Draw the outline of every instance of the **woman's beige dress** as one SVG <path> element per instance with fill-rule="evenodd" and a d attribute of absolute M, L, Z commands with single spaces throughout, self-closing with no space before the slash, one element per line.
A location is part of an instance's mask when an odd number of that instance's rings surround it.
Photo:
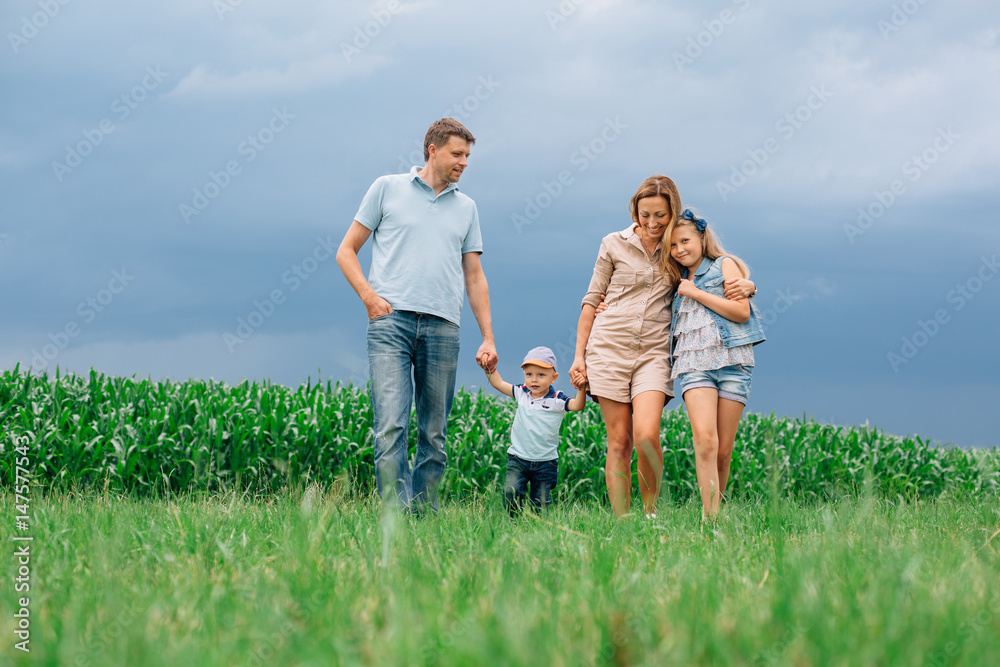
<path fill-rule="evenodd" d="M 647 255 L 637 232 L 638 225 L 610 234 L 602 240 L 592 279 L 583 303 L 596 307 L 600 304 L 602 294 L 606 294 L 607 310 L 596 316 L 586 349 L 586 365 L 591 395 L 629 404 L 638 393 L 653 390 L 662 392 L 669 398 L 674 396 L 669 354 L 669 332 L 671 317 L 668 283 L 658 268 L 662 244 L 658 244 L 652 256 Z"/>

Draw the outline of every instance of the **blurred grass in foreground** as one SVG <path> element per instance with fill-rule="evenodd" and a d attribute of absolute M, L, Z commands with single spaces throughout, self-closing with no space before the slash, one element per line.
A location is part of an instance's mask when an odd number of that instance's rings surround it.
<path fill-rule="evenodd" d="M 547 515 L 508 522 L 497 492 L 448 503 L 438 515 L 415 519 L 381 512 L 372 498 L 312 486 L 257 498 L 235 492 L 157 499 L 126 498 L 107 493 L 47 494 L 32 503 L 31 656 L 13 650 L 14 592 L 6 585 L 0 603 L 0 662 L 71 665 L 605 665 L 725 664 L 778 665 L 986 665 L 1000 655 L 1000 507 L 996 497 L 974 502 L 943 499 L 899 503 L 866 493 L 825 502 L 796 503 L 780 496 L 728 503 L 715 530 L 702 527 L 696 500 L 679 506 L 665 502 L 655 522 L 634 515 L 618 522 L 597 502 L 559 503 Z M 11 545 L 11 521 L 0 522 L 0 542 Z M 0 491 L 5 513 L 12 514 L 13 495 Z"/>

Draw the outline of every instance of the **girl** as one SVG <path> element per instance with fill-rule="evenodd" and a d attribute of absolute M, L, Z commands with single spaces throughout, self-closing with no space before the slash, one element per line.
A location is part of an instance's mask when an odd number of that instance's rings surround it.
<path fill-rule="evenodd" d="M 727 299 L 724 295 L 724 283 L 735 278 L 748 278 L 749 270 L 741 260 L 726 253 L 706 221 L 686 208 L 668 232 L 670 246 L 664 268 L 671 283 L 677 285 L 672 304 L 671 341 L 672 379 L 676 380 L 689 414 L 696 457 L 696 473 L 703 506 L 703 518 L 714 519 L 727 484 L 735 436 L 750 390 L 754 358 L 752 346 L 766 340 L 758 318 L 747 298 Z"/>

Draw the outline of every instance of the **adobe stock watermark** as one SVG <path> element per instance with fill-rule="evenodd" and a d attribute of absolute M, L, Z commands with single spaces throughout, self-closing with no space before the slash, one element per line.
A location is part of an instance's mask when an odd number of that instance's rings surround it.
<path fill-rule="evenodd" d="M 253 299 L 251 311 L 245 316 L 238 316 L 234 333 L 224 332 L 222 338 L 230 354 L 233 354 L 238 346 L 244 343 L 274 315 L 280 305 L 286 302 L 288 294 L 296 292 L 330 257 L 335 256 L 340 243 L 329 234 L 325 238 L 317 237 L 315 246 L 312 251 L 300 260 L 292 264 L 281 276 L 281 284 L 288 286 L 287 294 L 282 288 L 274 288 L 262 299 Z"/>
<path fill-rule="evenodd" d="M 1000 260 L 996 253 L 990 258 L 983 256 L 977 270 L 965 281 L 957 285 L 946 294 L 945 300 L 952 308 L 938 308 L 928 320 L 918 319 L 912 334 L 902 337 L 900 346 L 896 350 L 887 352 L 887 360 L 894 373 L 898 373 L 901 366 L 908 364 L 952 319 L 952 313 L 960 311 L 1000 272 Z"/>
<path fill-rule="evenodd" d="M 927 4 L 930 0 L 903 0 L 903 2 L 891 6 L 892 11 L 887 19 L 880 19 L 876 24 L 884 40 L 888 40 L 891 35 L 897 32 L 909 22 L 910 18 L 920 10 L 922 6 Z"/>
<path fill-rule="evenodd" d="M 949 641 L 942 650 L 929 655 L 925 663 L 925 667 L 946 667 L 952 659 L 957 657 L 973 638 L 985 631 L 992 632 L 992 627 L 995 615 L 1000 614 L 1000 594 L 994 593 L 992 598 L 987 602 L 986 607 L 960 624 L 958 629 L 959 641 Z"/>
<path fill-rule="evenodd" d="M 683 52 L 675 51 L 673 57 L 678 72 L 683 73 L 685 68 L 703 55 L 706 49 L 710 48 L 725 31 L 728 26 L 736 22 L 738 14 L 730 9 L 724 9 L 715 17 L 702 22 L 704 28 L 694 35 L 687 38 L 687 44 Z M 733 4 L 737 5 L 739 13 L 744 11 L 751 5 L 750 0 L 731 0 Z"/>
<path fill-rule="evenodd" d="M 242 173 L 243 167 L 252 162 L 284 131 L 296 116 L 288 112 L 286 106 L 279 110 L 275 106 L 271 117 L 263 127 L 251 134 L 238 144 L 235 152 L 244 159 L 231 159 L 218 171 L 209 171 L 207 180 L 200 186 L 193 188 L 193 196 L 189 203 L 185 202 L 179 203 L 179 213 L 183 221 L 189 224 L 192 217 L 200 215 L 231 183 L 234 177 Z"/>
<path fill-rule="evenodd" d="M 787 142 L 835 95 L 827 89 L 826 84 L 810 87 L 810 93 L 804 102 L 791 111 L 779 117 L 774 124 L 774 128 L 781 138 L 769 137 L 758 147 L 746 150 L 748 158 L 737 164 L 732 164 L 729 179 L 716 181 L 716 187 L 723 202 L 727 201 L 729 196 L 748 183 L 758 170 L 766 165 L 772 156 L 779 152 L 783 142 Z"/>
<path fill-rule="evenodd" d="M 353 39 L 350 43 L 342 41 L 339 46 L 346 62 L 350 63 L 353 58 L 358 55 L 372 43 L 402 10 L 403 6 L 400 0 L 388 0 L 384 8 L 370 8 L 372 19 L 359 26 L 355 26 Z"/>
<path fill-rule="evenodd" d="M 502 84 L 494 79 L 492 73 L 484 77 L 480 75 L 472 92 L 464 98 L 442 113 L 440 117 L 451 117 L 465 124 L 473 113 L 479 109 L 482 103 L 489 99 Z M 424 152 L 423 139 L 416 139 L 413 144 L 415 149 L 404 155 L 400 155 L 397 165 L 397 173 L 407 173 L 413 165 L 419 165 L 424 163 Z"/>
<path fill-rule="evenodd" d="M 243 0 L 213 0 L 213 8 L 220 22 L 225 20 L 226 15 L 233 12 L 243 4 Z"/>
<path fill-rule="evenodd" d="M 35 537 L 32 530 L 34 518 L 32 510 L 32 477 L 34 473 L 35 436 L 33 432 L 28 431 L 21 435 L 11 434 L 10 439 L 14 455 L 13 459 L 8 465 L 9 476 L 13 484 L 13 525 L 16 532 L 10 537 L 15 547 L 13 554 L 16 561 L 16 577 L 13 577 L 14 592 L 26 595 L 17 599 L 17 611 L 13 614 L 14 634 L 19 641 L 14 643 L 15 649 L 30 653 L 31 621 L 31 597 L 37 597 L 38 589 L 32 594 L 32 544 Z"/>
<path fill-rule="evenodd" d="M 261 667 L 275 664 L 275 658 L 280 650 L 290 643 L 291 639 L 300 632 L 291 620 L 286 620 L 280 625 L 275 625 L 272 631 L 256 642 L 245 664 L 249 667 Z M 301 623 L 307 623 L 315 612 L 322 606 L 322 597 L 319 591 L 314 591 L 310 597 L 299 610 L 298 615 Z"/>
<path fill-rule="evenodd" d="M 551 180 L 543 179 L 540 185 L 540 190 L 536 195 L 524 198 L 525 205 L 522 210 L 511 215 L 512 223 L 519 234 L 523 232 L 523 228 L 534 223 L 566 190 L 576 180 L 571 169 L 561 169 Z M 617 141 L 629 126 L 621 121 L 617 115 L 614 119 L 607 118 L 601 131 L 589 141 L 581 145 L 571 153 L 568 159 L 569 163 L 576 168 L 577 173 L 585 172 L 601 155 L 605 153 L 610 145 Z"/>
<path fill-rule="evenodd" d="M 50 164 L 58 182 L 62 183 L 65 177 L 81 165 L 86 157 L 93 153 L 96 147 L 103 143 L 105 137 L 116 130 L 115 120 L 111 117 L 105 117 L 98 122 L 95 127 L 82 130 L 83 139 L 74 144 L 65 146 L 65 155 L 62 162 L 54 161 Z M 146 74 L 139 83 L 115 99 L 110 106 L 110 110 L 119 123 L 126 120 L 139 105 L 153 93 L 170 74 L 161 70 L 159 65 L 145 67 Z"/>
<path fill-rule="evenodd" d="M 751 663 L 755 667 L 766 667 L 774 665 L 782 664 L 782 658 L 784 653 L 791 644 L 805 636 L 808 629 L 805 625 L 797 624 L 787 628 L 782 637 L 776 642 L 760 653 Z"/>
<path fill-rule="evenodd" d="M 64 350 L 69 346 L 70 341 L 81 334 L 83 326 L 91 323 L 112 304 L 115 299 L 135 280 L 135 276 L 128 273 L 127 267 L 123 267 L 120 271 L 114 269 L 106 286 L 79 303 L 76 309 L 76 314 L 81 319 L 71 319 L 59 330 L 48 334 L 49 343 L 42 345 L 40 350 L 36 348 L 31 349 L 31 368 L 38 371 L 44 370 Z"/>
<path fill-rule="evenodd" d="M 561 0 L 554 9 L 548 9 L 544 12 L 544 16 L 548 24 L 551 31 L 556 31 L 559 25 L 567 21 L 587 0 Z"/>
<path fill-rule="evenodd" d="M 18 32 L 9 31 L 7 35 L 10 44 L 15 54 L 19 53 L 21 47 L 25 45 L 43 30 L 55 16 L 59 14 L 63 6 L 69 4 L 72 0 L 38 0 L 37 5 L 40 10 L 30 15 L 22 16 L 20 28 Z"/>
<path fill-rule="evenodd" d="M 628 658 L 628 649 L 635 644 L 635 637 L 640 635 L 646 622 L 645 618 L 635 615 L 626 624 L 620 617 L 611 619 L 607 640 L 602 643 L 599 650 L 592 660 L 587 660 L 583 664 L 588 667 L 594 667 L 598 665 L 617 664 L 630 664 L 631 662 Z"/>
<path fill-rule="evenodd" d="M 766 333 L 769 327 L 776 323 L 781 316 L 788 311 L 798 302 L 806 297 L 802 294 L 794 293 L 788 288 L 775 290 L 775 295 L 774 299 L 757 294 L 750 301 L 757 310 L 757 316 L 761 324 L 762 330 Z"/>
<path fill-rule="evenodd" d="M 873 192 L 873 199 L 865 206 L 857 208 L 858 216 L 855 223 L 845 223 L 843 227 L 846 237 L 851 244 L 855 243 L 856 238 L 866 233 L 908 190 L 907 184 L 901 179 L 895 179 L 888 184 L 887 190 L 877 190 Z M 950 149 L 961 136 L 949 128 L 939 128 L 936 136 L 929 145 L 920 152 L 913 155 L 901 165 L 902 175 L 908 177 L 909 183 L 915 183 Z"/>
<path fill-rule="evenodd" d="M 441 664 L 442 658 L 449 656 L 449 650 L 453 648 L 459 639 L 466 635 L 472 628 L 476 627 L 477 623 L 472 616 L 464 616 L 439 636 L 425 640 L 421 653 L 423 660 L 423 664 L 434 665 Z"/>
<path fill-rule="evenodd" d="M 493 94 L 502 84 L 494 80 L 492 73 L 485 78 L 480 76 L 473 92 L 444 112 L 441 117 L 451 117 L 464 123 L 479 107 L 481 103 L 490 98 Z"/>
<path fill-rule="evenodd" d="M 106 653 L 109 646 L 120 638 L 135 621 L 139 616 L 140 609 L 130 604 L 107 624 L 101 626 L 99 632 L 90 632 L 81 640 L 86 650 L 78 652 L 70 664 L 76 667 L 88 667 L 92 665 L 106 664 Z"/>

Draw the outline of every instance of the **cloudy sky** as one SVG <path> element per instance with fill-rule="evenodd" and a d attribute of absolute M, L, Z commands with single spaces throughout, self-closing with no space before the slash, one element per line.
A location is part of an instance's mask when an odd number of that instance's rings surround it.
<path fill-rule="evenodd" d="M 2 101 L 0 108 L 0 365 L 170 378 L 262 379 L 293 385 L 316 376 L 365 383 L 365 311 L 331 257 L 373 179 L 422 163 L 421 143 L 428 124 L 446 114 L 462 120 L 478 138 L 460 188 L 479 204 L 501 369 L 512 378 L 526 349 L 548 344 L 568 368 L 578 312 L 602 235 L 628 226 L 627 201 L 643 179 L 656 172 L 675 178 L 685 204 L 699 209 L 752 268 L 769 340 L 758 348 L 751 411 L 878 427 L 964 446 L 998 445 L 1000 298 L 1000 123 L 1000 7 L 986 0 L 804 3 L 789 0 L 692 2 L 577 0 L 486 3 L 431 0 L 356 2 L 196 0 L 150 3 L 9 0 L 0 8 Z M 478 388 L 483 378 L 474 361 L 478 330 L 466 307 L 459 383 Z"/>

